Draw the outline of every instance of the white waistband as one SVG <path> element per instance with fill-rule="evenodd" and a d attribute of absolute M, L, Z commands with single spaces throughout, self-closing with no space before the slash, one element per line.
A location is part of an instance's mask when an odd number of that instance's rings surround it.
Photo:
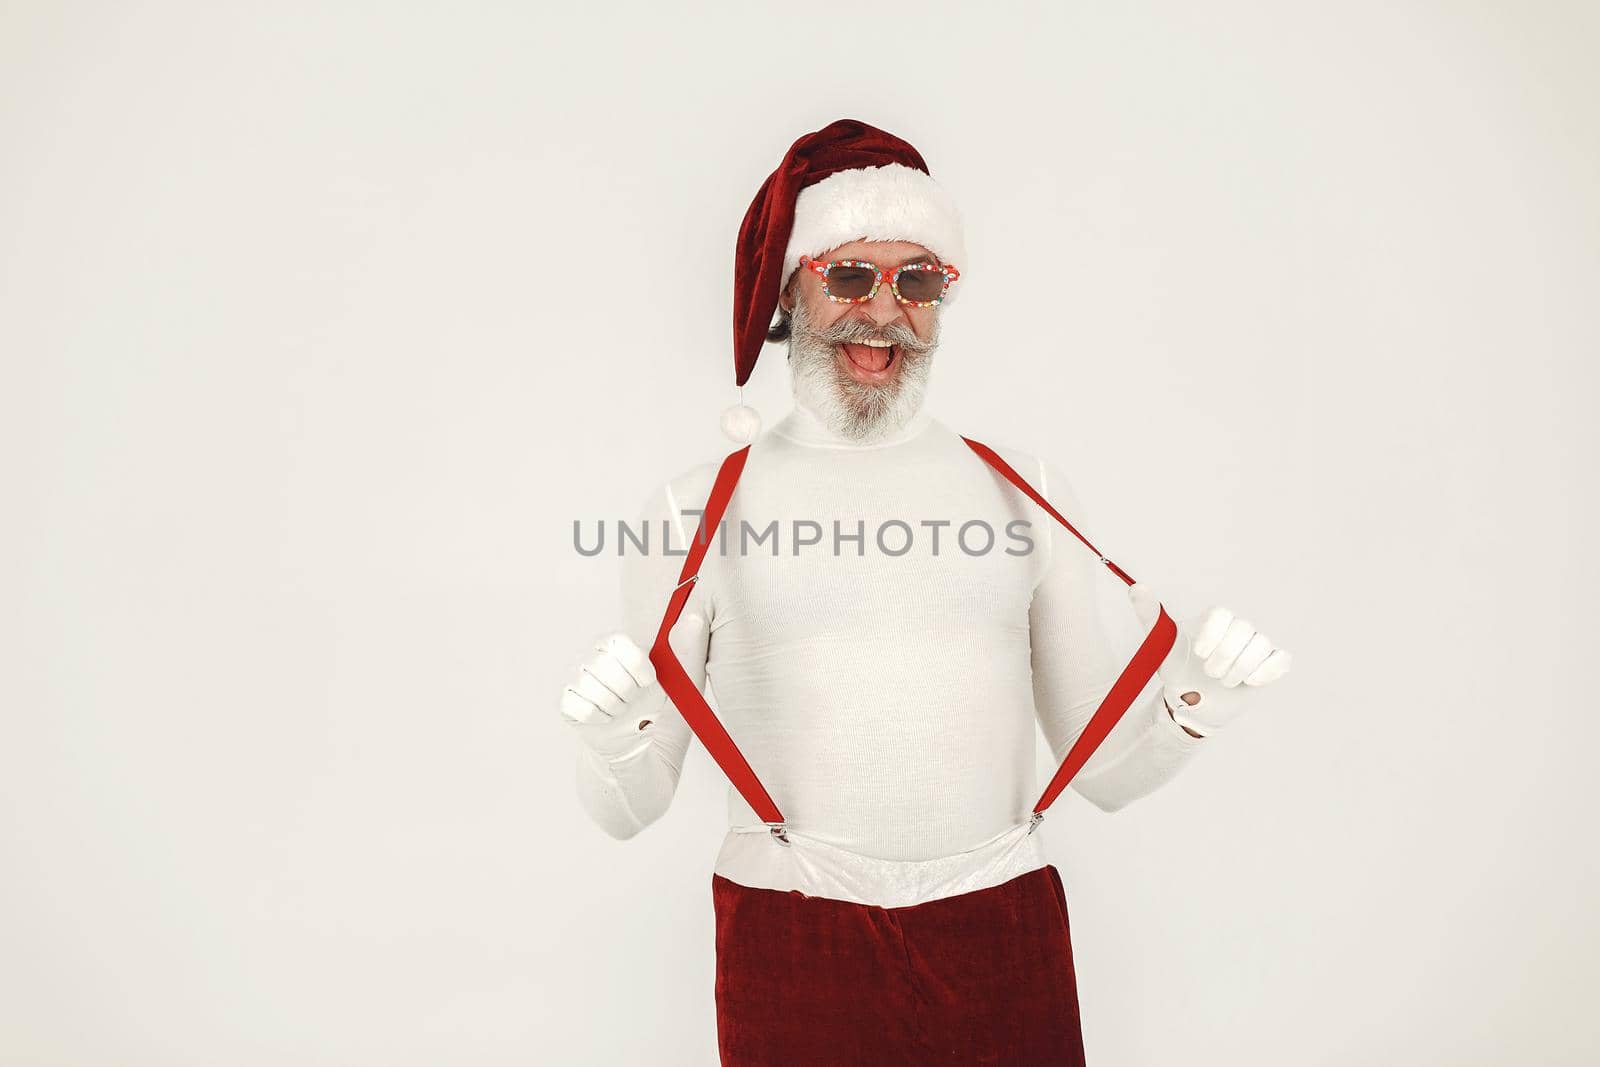
<path fill-rule="evenodd" d="M 716 873 L 742 886 L 789 891 L 797 890 L 806 895 L 887 907 L 907 906 L 995 886 L 1046 865 L 1040 835 L 1029 832 L 1032 824 L 1025 821 L 966 851 L 925 860 L 891 860 L 863 855 L 832 845 L 789 828 L 787 846 L 773 837 L 766 824 L 733 827 L 728 831 L 716 862 Z"/>

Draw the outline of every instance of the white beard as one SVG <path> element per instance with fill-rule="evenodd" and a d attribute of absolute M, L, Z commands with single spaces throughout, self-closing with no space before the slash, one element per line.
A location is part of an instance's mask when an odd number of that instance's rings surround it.
<path fill-rule="evenodd" d="M 819 332 L 812 327 L 800 302 L 791 313 L 791 335 L 788 343 L 792 390 L 796 401 L 814 413 L 831 431 L 848 440 L 866 443 L 888 436 L 907 424 L 923 405 L 933 357 L 939 342 L 939 320 L 935 317 L 931 338 L 919 340 L 905 324 L 895 324 L 877 329 L 858 322 L 840 322 Z M 836 344 L 873 335 L 888 340 L 898 348 L 896 358 L 902 365 L 893 380 L 880 386 L 857 381 L 837 364 Z"/>

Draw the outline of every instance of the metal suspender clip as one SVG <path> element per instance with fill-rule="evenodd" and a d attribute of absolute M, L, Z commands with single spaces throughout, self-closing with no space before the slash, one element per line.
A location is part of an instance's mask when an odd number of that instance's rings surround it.
<path fill-rule="evenodd" d="M 675 586 L 674 593 L 685 585 L 691 583 L 696 582 L 698 578 L 698 574 L 693 574 L 681 581 Z"/>
<path fill-rule="evenodd" d="M 1040 811 L 1035 811 L 1031 814 L 1028 834 L 1032 834 L 1044 817 L 1044 813 Z"/>
<path fill-rule="evenodd" d="M 786 824 L 781 822 L 768 822 L 764 825 L 767 825 L 773 838 L 786 847 L 792 845 L 787 835 Z"/>

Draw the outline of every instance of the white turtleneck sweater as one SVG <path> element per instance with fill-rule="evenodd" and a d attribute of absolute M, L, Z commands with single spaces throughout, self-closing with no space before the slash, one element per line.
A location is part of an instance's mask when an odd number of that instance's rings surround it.
<path fill-rule="evenodd" d="M 752 873 L 750 848 L 765 848 L 759 818 L 730 786 L 728 841 L 717 870 L 732 879 L 889 906 L 992 884 L 1044 861 L 1037 850 L 998 866 L 985 847 L 1024 822 L 1042 786 L 1035 774 L 1035 722 L 1059 761 L 1074 741 L 1143 636 L 1122 584 L 1087 548 L 1001 477 L 924 409 L 896 434 L 866 446 L 840 439 L 803 405 L 755 440 L 725 516 L 725 547 L 714 542 L 671 641 L 695 684 L 711 683 L 712 706 L 810 853 L 851 867 L 849 889 L 791 860 Z M 642 649 L 651 645 L 721 459 L 676 476 L 651 496 L 633 529 L 648 529 L 648 554 L 630 544 L 624 555 L 624 629 Z M 586 749 L 580 757 L 577 786 L 586 810 L 610 835 L 627 838 L 661 816 L 669 805 L 692 734 L 670 701 L 651 728 L 651 745 L 609 763 Z M 1102 809 L 1114 811 L 1168 781 L 1202 745 L 1168 716 L 1154 679 L 1073 782 L 1074 789 Z M 1054 466 L 990 441 L 995 450 L 1092 540 L 1097 540 L 1067 480 Z"/>

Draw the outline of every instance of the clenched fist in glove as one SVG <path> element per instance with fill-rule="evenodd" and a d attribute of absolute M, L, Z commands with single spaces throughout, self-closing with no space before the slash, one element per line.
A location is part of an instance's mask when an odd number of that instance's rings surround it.
<path fill-rule="evenodd" d="M 1251 624 L 1218 605 L 1196 619 L 1176 621 L 1179 632 L 1171 652 L 1158 669 L 1163 695 L 1177 723 L 1192 733 L 1205 736 L 1216 732 L 1240 713 L 1249 699 L 1239 685 L 1262 686 L 1282 676 L 1290 667 L 1290 653 L 1275 646 Z M 1142 582 L 1129 586 L 1128 593 L 1138 618 L 1147 631 L 1155 626 L 1160 606 L 1158 598 Z"/>
<path fill-rule="evenodd" d="M 587 746 L 608 761 L 626 758 L 652 744 L 647 728 L 658 715 L 666 698 L 647 656 L 627 635 L 618 632 L 597 642 L 591 655 L 579 667 L 578 680 L 563 689 L 560 705 L 561 714 Z"/>

